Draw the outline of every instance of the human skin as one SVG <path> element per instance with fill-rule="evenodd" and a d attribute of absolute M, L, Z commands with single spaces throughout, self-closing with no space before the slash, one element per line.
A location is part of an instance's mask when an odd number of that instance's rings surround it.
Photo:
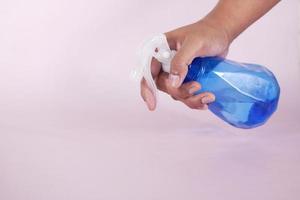
<path fill-rule="evenodd" d="M 162 72 L 160 63 L 156 60 L 152 59 L 151 69 L 152 75 L 157 85 L 158 89 L 170 95 L 173 99 L 178 100 L 186 104 L 189 108 L 202 110 L 207 108 L 209 103 L 213 102 L 215 98 L 214 94 L 206 92 L 196 95 L 192 94 L 202 88 L 198 82 L 190 82 L 182 84 L 188 70 L 188 66 L 195 57 L 217 56 L 226 57 L 230 45 L 238 35 L 242 33 L 244 30 L 261 17 L 281 0 L 220 0 L 213 10 L 201 20 L 191 24 L 165 33 L 168 42 L 171 49 L 178 51 L 172 60 L 170 74 Z M 143 78 L 141 84 L 141 95 L 150 111 L 155 110 L 157 101 L 153 93 Z"/>

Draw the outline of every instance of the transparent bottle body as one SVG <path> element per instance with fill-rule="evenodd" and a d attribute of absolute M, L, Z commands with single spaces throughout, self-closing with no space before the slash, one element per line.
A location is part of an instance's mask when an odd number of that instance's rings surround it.
<path fill-rule="evenodd" d="M 277 108 L 280 92 L 280 88 L 274 75 L 266 68 L 262 66 L 254 64 L 239 63 L 217 57 L 210 57 L 202 58 L 198 57 L 190 64 L 188 72 L 184 82 L 195 81 L 199 82 L 202 88 L 194 94 L 198 94 L 204 92 L 211 92 L 216 96 L 216 100 L 213 103 L 209 104 L 209 110 L 211 111 L 217 116 L 228 123 L 239 128 L 253 128 L 262 125 L 267 121 Z"/>

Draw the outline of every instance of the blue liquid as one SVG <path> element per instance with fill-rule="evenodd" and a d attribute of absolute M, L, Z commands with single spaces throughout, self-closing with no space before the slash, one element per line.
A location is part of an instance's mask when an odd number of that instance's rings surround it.
<path fill-rule="evenodd" d="M 190 64 L 188 72 L 184 82 L 195 81 L 199 82 L 202 88 L 194 94 L 198 94 L 204 92 L 212 92 L 216 97 L 215 102 L 209 104 L 209 110 L 211 111 L 217 116 L 228 123 L 239 128 L 253 128 L 264 124 L 276 110 L 280 93 L 280 88 L 274 75 L 266 68 L 260 65 L 239 63 L 217 57 L 210 57 L 202 58 L 198 57 Z"/>

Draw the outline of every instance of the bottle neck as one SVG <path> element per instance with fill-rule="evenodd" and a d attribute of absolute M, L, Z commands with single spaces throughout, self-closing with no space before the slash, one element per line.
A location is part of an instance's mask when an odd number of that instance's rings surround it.
<path fill-rule="evenodd" d="M 220 62 L 224 60 L 223 58 L 217 57 L 206 57 L 202 58 L 200 57 L 196 57 L 188 67 L 188 72 L 187 74 L 184 82 L 193 81 L 197 81 L 206 77 L 208 73 L 212 71 Z"/>
<path fill-rule="evenodd" d="M 193 81 L 197 81 L 197 79 L 202 78 L 205 73 L 206 69 L 205 67 L 204 58 L 196 57 L 188 67 L 188 71 L 185 80 L 185 82 Z"/>

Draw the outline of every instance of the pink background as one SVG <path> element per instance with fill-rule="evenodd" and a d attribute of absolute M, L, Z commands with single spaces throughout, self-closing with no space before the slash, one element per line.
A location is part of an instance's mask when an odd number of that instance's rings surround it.
<path fill-rule="evenodd" d="M 293 0 L 283 1 L 269 13 L 240 36 L 232 46 L 228 58 L 239 61 L 258 63 L 268 66 L 277 76 L 281 85 L 282 95 L 278 111 L 265 126 L 251 130 L 242 130 L 233 128 L 225 124 L 210 113 L 190 110 L 180 103 L 172 101 L 167 95 L 161 94 L 158 110 L 154 112 L 148 112 L 139 96 L 139 86 L 129 80 L 129 72 L 135 64 L 135 51 L 140 42 L 152 34 L 163 32 L 195 21 L 203 16 L 212 8 L 216 1 L 184 0 L 151 1 L 139 0 L 26 0 L 0 0 L 0 200 L 62 200 L 67 199 L 102 200 L 180 200 L 184 199 L 195 200 L 203 199 L 210 200 L 228 199 L 233 200 L 296 200 L 300 198 L 300 162 L 299 87 L 300 70 L 299 41 L 299 1 Z"/>

